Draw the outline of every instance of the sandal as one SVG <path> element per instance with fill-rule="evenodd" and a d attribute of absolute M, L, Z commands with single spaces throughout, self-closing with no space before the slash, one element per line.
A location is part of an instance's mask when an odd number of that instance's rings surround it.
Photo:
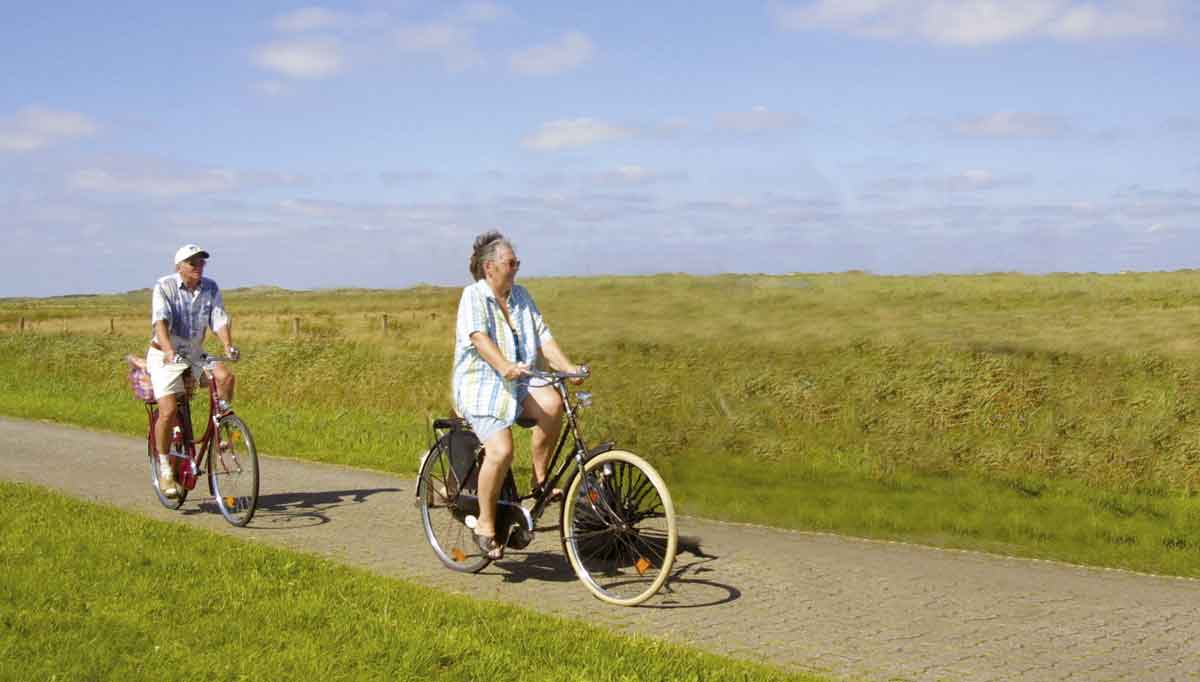
<path fill-rule="evenodd" d="M 491 560 L 497 560 L 503 558 L 504 552 L 504 546 L 499 544 L 493 536 L 475 534 L 477 544 L 487 558 Z"/>
<path fill-rule="evenodd" d="M 556 502 L 562 500 L 564 496 L 564 491 L 560 488 L 552 488 L 546 501 L 547 503 Z M 543 493 L 545 482 L 537 482 L 536 478 L 531 478 L 531 493 L 535 496 L 539 496 Z"/>

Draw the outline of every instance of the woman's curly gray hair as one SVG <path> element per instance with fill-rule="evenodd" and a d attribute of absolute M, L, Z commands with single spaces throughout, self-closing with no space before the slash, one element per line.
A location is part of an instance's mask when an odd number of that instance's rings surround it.
<path fill-rule="evenodd" d="M 474 241 L 472 253 L 469 264 L 470 273 L 475 281 L 485 278 L 484 263 L 496 260 L 496 254 L 501 247 L 506 247 L 515 251 L 511 242 L 498 231 L 490 231 L 478 235 Z"/>

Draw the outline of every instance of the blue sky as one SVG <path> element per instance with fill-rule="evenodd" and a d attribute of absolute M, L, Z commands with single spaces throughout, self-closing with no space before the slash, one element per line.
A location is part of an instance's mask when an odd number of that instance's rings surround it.
<path fill-rule="evenodd" d="M 318 6 L 286 3 L 28 3 L 7 6 L 0 37 L 0 297 L 141 289 L 171 269 L 171 255 L 181 243 L 196 242 L 213 252 L 208 273 L 226 287 L 272 284 L 292 288 L 466 283 L 470 240 L 481 230 L 500 228 L 516 241 L 525 276 L 695 272 L 807 272 L 861 269 L 881 273 L 1167 270 L 1200 266 L 1200 10 L 1192 2 L 1101 0 L 799 0 L 758 2 L 461 3 L 368 2 Z"/>

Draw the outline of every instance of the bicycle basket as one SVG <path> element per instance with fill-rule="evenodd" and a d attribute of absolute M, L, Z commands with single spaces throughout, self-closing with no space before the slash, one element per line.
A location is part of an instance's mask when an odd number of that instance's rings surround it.
<path fill-rule="evenodd" d="M 150 376 L 144 359 L 128 354 L 125 359 L 128 366 L 127 378 L 135 398 L 147 402 L 155 400 Z"/>

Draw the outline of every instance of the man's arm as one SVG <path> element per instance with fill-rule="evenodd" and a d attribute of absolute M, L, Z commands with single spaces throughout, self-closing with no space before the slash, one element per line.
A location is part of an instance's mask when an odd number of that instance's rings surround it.
<path fill-rule="evenodd" d="M 160 350 L 163 352 L 165 361 L 169 363 L 173 361 L 176 354 L 176 350 L 171 341 L 169 330 L 166 320 L 158 320 L 154 322 L 154 336 Z"/>
<path fill-rule="evenodd" d="M 228 314 L 224 307 L 223 298 L 219 289 L 214 282 L 213 305 L 210 315 L 209 324 L 222 343 L 225 354 L 236 360 L 238 355 L 237 349 L 233 345 L 232 339 L 231 322 Z"/>
<path fill-rule="evenodd" d="M 231 329 L 231 324 L 227 324 L 216 330 L 215 333 L 223 344 L 224 350 L 227 356 L 236 359 L 237 351 L 233 344 Z"/>

